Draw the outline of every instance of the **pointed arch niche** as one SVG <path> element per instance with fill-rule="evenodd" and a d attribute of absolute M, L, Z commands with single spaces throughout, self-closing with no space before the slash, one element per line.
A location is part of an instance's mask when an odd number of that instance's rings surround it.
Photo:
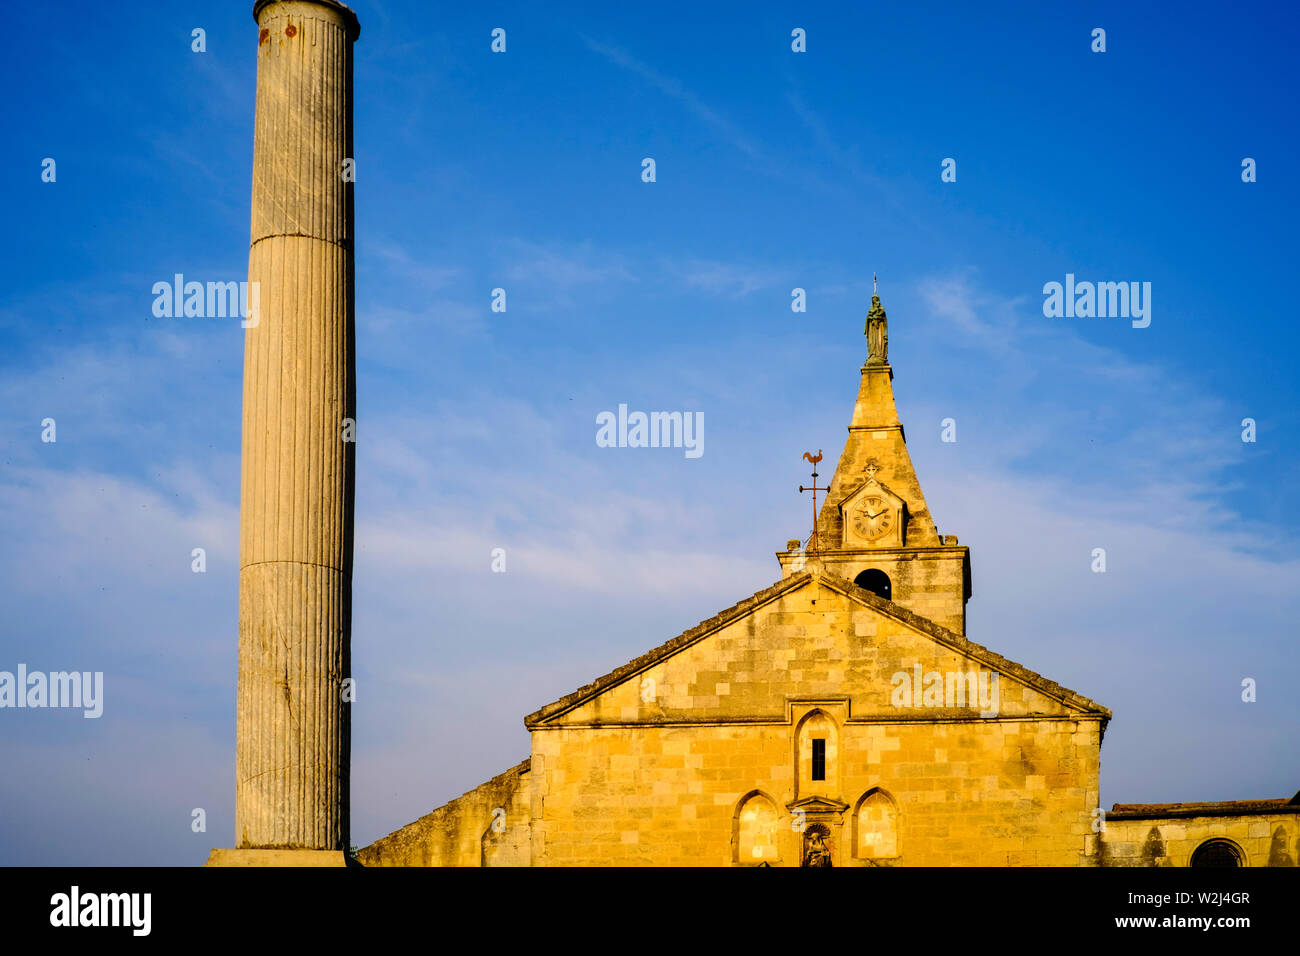
<path fill-rule="evenodd" d="M 776 801 L 758 789 L 747 794 L 738 802 L 733 819 L 733 863 L 745 865 L 776 864 L 780 859 L 778 835 L 780 831 L 780 815 Z"/>
<path fill-rule="evenodd" d="M 901 856 L 898 829 L 898 804 L 887 791 L 875 787 L 865 793 L 859 800 L 853 811 L 853 857 L 866 860 L 883 860 L 894 859 Z"/>
<path fill-rule="evenodd" d="M 828 713 L 820 708 L 815 708 L 807 713 L 799 722 L 795 736 L 795 776 L 798 783 L 797 792 L 799 799 L 814 795 L 836 796 L 838 789 L 838 725 Z"/>

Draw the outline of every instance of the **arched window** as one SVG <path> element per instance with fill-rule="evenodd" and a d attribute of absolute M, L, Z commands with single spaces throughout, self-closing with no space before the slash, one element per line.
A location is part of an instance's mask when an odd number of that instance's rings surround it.
<path fill-rule="evenodd" d="M 833 720 L 822 710 L 813 710 L 803 718 L 798 727 L 797 734 L 796 771 L 799 795 L 821 794 L 826 795 L 837 789 L 836 765 L 837 751 L 837 728 Z"/>
<path fill-rule="evenodd" d="M 1223 839 L 1213 839 L 1200 844 L 1192 854 L 1189 865 L 1193 867 L 1240 867 L 1244 865 L 1244 859 L 1241 849 L 1231 841 Z"/>
<path fill-rule="evenodd" d="M 899 856 L 898 843 L 898 811 L 895 803 L 888 793 L 879 789 L 873 789 L 865 794 L 859 802 L 853 817 L 855 830 L 854 847 L 856 857 L 865 859 L 878 858 L 890 858 Z"/>
<path fill-rule="evenodd" d="M 777 842 L 779 815 L 775 803 L 767 796 L 757 791 L 753 791 L 741 800 L 737 808 L 733 824 L 734 830 L 735 862 L 742 864 L 758 864 L 779 861 L 779 855 Z"/>
<path fill-rule="evenodd" d="M 855 578 L 854 583 L 858 586 L 875 594 L 887 600 L 892 600 L 891 594 L 892 590 L 890 579 L 884 571 L 872 568 L 863 571 Z"/>

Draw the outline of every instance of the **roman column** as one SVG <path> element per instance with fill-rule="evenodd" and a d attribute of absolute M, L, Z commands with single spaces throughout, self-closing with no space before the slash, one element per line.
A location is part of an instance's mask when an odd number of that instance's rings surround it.
<path fill-rule="evenodd" d="M 256 101 L 249 278 L 251 313 L 245 320 L 237 717 L 236 851 L 214 851 L 212 864 L 342 864 L 348 847 L 350 719 L 342 682 L 349 677 L 353 530 L 355 384 L 352 147 L 352 46 L 360 31 L 355 13 L 336 0 L 257 0 L 252 11 L 258 27 Z"/>

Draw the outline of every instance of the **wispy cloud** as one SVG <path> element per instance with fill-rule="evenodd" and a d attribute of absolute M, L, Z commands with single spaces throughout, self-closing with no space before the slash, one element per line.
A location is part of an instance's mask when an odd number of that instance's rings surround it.
<path fill-rule="evenodd" d="M 537 282 L 559 289 L 571 289 L 578 286 L 617 281 L 635 281 L 635 277 L 622 256 L 598 249 L 591 243 L 567 243 L 514 240 L 504 247 L 509 260 L 508 277 L 514 280 Z"/>
<path fill-rule="evenodd" d="M 408 250 L 411 246 L 389 239 L 372 239 L 363 244 L 362 255 L 376 255 L 383 264 L 383 269 L 391 275 L 408 282 L 417 283 L 426 291 L 435 291 L 443 289 L 464 273 L 460 267 L 433 265 L 414 257 Z"/>
<path fill-rule="evenodd" d="M 689 259 L 682 261 L 669 261 L 665 263 L 666 270 L 677 280 L 690 289 L 731 298 L 741 298 L 761 289 L 768 288 L 781 281 L 781 269 L 763 269 L 743 264 L 711 260 Z"/>
<path fill-rule="evenodd" d="M 891 218 L 906 221 L 911 229 L 919 234 L 933 234 L 933 227 L 921 219 L 913 208 L 901 198 L 897 184 L 881 177 L 862 160 L 856 147 L 843 148 L 818 114 L 795 91 L 786 94 L 786 102 L 811 135 L 814 146 L 829 159 L 832 166 L 847 174 L 853 182 L 849 186 L 865 185 L 891 209 Z"/>
<path fill-rule="evenodd" d="M 964 374 L 961 388 L 979 400 L 979 419 L 967 414 L 968 434 L 984 444 L 986 455 L 1032 470 L 1057 487 L 1058 506 L 1083 499 L 1103 504 L 1107 514 L 1125 513 L 1129 519 L 1169 527 L 1196 522 L 1240 531 L 1251 515 L 1226 505 L 1224 474 L 1244 458 L 1244 444 L 1222 397 L 1187 383 L 1172 370 L 1154 361 L 1131 358 L 1117 347 L 1085 338 L 1079 327 L 1041 316 L 1041 302 L 1025 296 L 1003 297 L 980 286 L 973 270 L 922 279 L 916 287 L 933 323 L 913 333 L 980 358 L 980 374 Z M 1268 530 L 1256 526 L 1248 537 L 1252 547 L 1268 541 Z M 1121 335 L 1143 335 L 1124 326 Z"/>
<path fill-rule="evenodd" d="M 662 92 L 681 103 L 704 124 L 714 131 L 719 137 L 752 158 L 760 158 L 760 150 L 748 136 L 734 123 L 710 107 L 675 78 L 663 74 L 632 56 L 621 48 L 583 36 L 583 41 L 589 48 L 617 65 L 633 72 Z"/>
<path fill-rule="evenodd" d="M 842 148 L 836 141 L 820 117 L 810 108 L 798 94 L 791 92 L 786 94 L 786 101 L 796 115 L 813 136 L 814 145 L 827 155 L 833 163 L 850 174 L 855 178 L 878 187 L 884 187 L 884 181 L 873 171 L 864 164 L 856 148 Z"/>

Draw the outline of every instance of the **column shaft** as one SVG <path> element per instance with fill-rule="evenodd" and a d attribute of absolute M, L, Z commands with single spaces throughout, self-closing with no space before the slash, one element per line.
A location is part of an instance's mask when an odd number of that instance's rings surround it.
<path fill-rule="evenodd" d="M 246 329 L 243 410 L 236 821 L 236 845 L 241 848 L 287 847 L 345 851 L 348 840 L 349 705 L 341 700 L 342 681 L 350 675 L 351 580 L 353 533 L 354 444 L 343 440 L 344 419 L 355 419 L 354 292 L 352 187 L 342 176 L 343 160 L 352 156 L 352 49 L 356 19 L 342 6 L 320 0 L 261 1 L 255 8 L 259 34 L 249 282 L 260 308 Z"/>

